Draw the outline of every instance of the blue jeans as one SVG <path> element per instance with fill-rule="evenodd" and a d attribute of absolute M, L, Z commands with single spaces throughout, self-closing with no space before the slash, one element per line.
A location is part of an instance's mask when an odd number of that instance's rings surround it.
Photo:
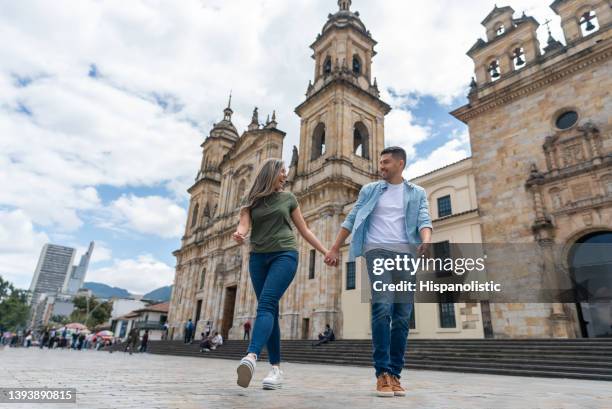
<path fill-rule="evenodd" d="M 386 372 L 399 378 L 403 368 L 411 315 L 413 311 L 414 301 L 414 292 L 405 292 L 400 294 L 387 292 L 375 294 L 371 285 L 372 296 L 371 311 L 371 324 L 373 351 L 373 358 L 376 377 Z M 402 280 L 416 282 L 416 275 L 411 275 L 409 270 L 384 271 L 383 275 L 374 275 L 373 270 L 374 259 L 379 258 L 385 259 L 389 258 L 394 259 L 398 254 L 402 257 L 406 254 L 411 257 L 409 253 L 401 253 L 380 249 L 374 249 L 365 253 L 366 260 L 370 282 L 381 281 L 386 284 L 397 283 Z"/>
<path fill-rule="evenodd" d="M 252 337 L 248 349 L 248 353 L 255 353 L 258 357 L 265 344 L 267 348 L 270 364 L 276 365 L 280 363 L 280 330 L 278 320 L 280 299 L 293 280 L 298 266 L 298 251 L 291 250 L 266 253 L 250 252 L 249 266 L 250 276 L 258 302 L 256 319 L 253 328 Z"/>

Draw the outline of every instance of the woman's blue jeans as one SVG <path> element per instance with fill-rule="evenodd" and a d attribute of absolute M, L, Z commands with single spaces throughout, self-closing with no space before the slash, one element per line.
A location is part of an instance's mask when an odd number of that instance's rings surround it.
<path fill-rule="evenodd" d="M 249 268 L 251 280 L 258 300 L 257 313 L 253 329 L 252 336 L 248 349 L 248 353 L 254 353 L 259 357 L 264 345 L 266 345 L 270 364 L 276 365 L 280 363 L 280 331 L 278 319 L 279 313 L 279 303 L 280 299 L 291 283 L 295 275 L 298 264 L 298 251 L 291 250 L 266 253 L 250 253 Z"/>

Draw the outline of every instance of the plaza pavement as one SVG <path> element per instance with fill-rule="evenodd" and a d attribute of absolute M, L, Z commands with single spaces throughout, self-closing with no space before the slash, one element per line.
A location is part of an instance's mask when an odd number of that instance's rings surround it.
<path fill-rule="evenodd" d="M 402 380 L 408 392 L 406 397 L 378 398 L 373 395 L 374 385 L 373 369 L 358 367 L 284 363 L 285 383 L 283 390 L 271 391 L 261 390 L 261 381 L 268 371 L 268 363 L 260 362 L 250 389 L 237 387 L 235 374 L 236 362 L 227 360 L 145 354 L 130 355 L 120 352 L 53 350 L 33 348 L 9 348 L 0 349 L 0 387 L 73 387 L 77 389 L 77 403 L 0 404 L 0 408 L 14 409 L 79 408 L 182 408 L 255 408 L 312 409 L 411 408 L 518 408 L 522 409 L 543 408 L 595 408 L 612 409 L 612 383 L 604 381 L 522 377 L 415 370 L 404 370 Z"/>

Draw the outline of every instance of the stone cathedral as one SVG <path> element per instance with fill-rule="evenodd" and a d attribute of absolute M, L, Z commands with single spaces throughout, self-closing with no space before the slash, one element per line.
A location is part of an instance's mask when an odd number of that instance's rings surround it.
<path fill-rule="evenodd" d="M 495 7 L 483 22 L 487 40 L 478 40 L 468 53 L 475 63 L 476 71 L 466 105 L 450 113 L 469 126 L 472 156 L 411 180 L 427 190 L 434 227 L 433 242 L 536 242 L 544 253 L 551 252 L 551 244 L 610 239 L 612 222 L 611 51 L 611 9 L 608 0 L 557 0 L 550 6 L 561 18 L 566 45 L 550 37 L 542 51 L 535 34 L 539 23 L 529 16 L 514 17 L 511 7 Z M 376 42 L 348 0 L 340 1 L 311 46 L 315 74 L 307 86 L 306 99 L 294 110 L 301 120 L 299 146 L 293 148 L 287 188 L 295 194 L 309 227 L 326 245 L 330 245 L 363 185 L 377 179 L 378 154 L 384 147 L 384 117 L 392 108 L 381 99 L 371 68 Z M 242 339 L 242 323 L 255 320 L 256 302 L 248 271 L 248 244 L 238 245 L 230 238 L 238 222 L 239 203 L 262 160 L 281 157 L 285 133 L 277 128 L 275 113 L 262 124 L 256 107 L 247 130 L 240 135 L 232 121 L 231 97 L 221 119 L 202 143 L 202 161 L 194 183 L 188 190 L 191 197 L 188 220 L 180 249 L 175 251 L 176 273 L 169 314 L 170 335 L 181 338 L 186 320 L 194 320 L 198 338 L 207 322 L 227 339 Z M 612 310 L 594 326 L 591 316 L 599 314 L 588 305 L 447 303 L 416 304 L 410 337 L 437 338 L 589 337 L 612 325 Z M 329 323 L 339 338 L 369 338 L 369 304 L 361 302 L 359 267 L 347 262 L 348 244 L 342 250 L 340 268 L 330 268 L 298 234 L 300 266 L 280 305 L 280 325 L 283 339 L 312 339 Z M 549 260 L 568 255 L 546 254 Z"/>
<path fill-rule="evenodd" d="M 361 186 L 376 179 L 377 167 L 377 153 L 384 147 L 384 116 L 391 108 L 380 99 L 376 82 L 371 75 L 371 65 L 376 42 L 360 19 L 358 13 L 350 10 L 351 0 L 338 1 L 339 11 L 331 15 L 312 45 L 314 64 L 314 77 L 308 85 L 305 101 L 294 110 L 301 119 L 300 144 L 294 150 L 289 169 L 289 188 L 297 196 L 304 216 L 311 230 L 324 242 L 329 243 L 335 236 Z M 169 319 L 175 330 L 182 331 L 182 324 L 190 318 L 197 323 L 198 334 L 207 321 L 229 339 L 242 336 L 241 323 L 256 316 L 256 301 L 248 273 L 248 244 L 239 247 L 231 238 L 238 219 L 238 204 L 260 163 L 266 159 L 281 156 L 285 133 L 278 129 L 274 115 L 261 126 L 256 109 L 247 131 L 240 136 L 231 121 L 232 111 L 228 103 L 222 122 L 216 124 L 202 145 L 203 159 L 195 183 L 189 190 L 191 197 L 189 217 L 181 249 L 175 252 L 177 260 L 176 274 Z M 338 270 L 326 266 L 321 255 L 316 254 L 299 236 L 300 262 L 294 281 L 283 298 L 280 307 L 281 332 L 285 338 L 310 337 L 328 323 L 338 329 L 341 320 L 340 307 L 341 276 Z"/>

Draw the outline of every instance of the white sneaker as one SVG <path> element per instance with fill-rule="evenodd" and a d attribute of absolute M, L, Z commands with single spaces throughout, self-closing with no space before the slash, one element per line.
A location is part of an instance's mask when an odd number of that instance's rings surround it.
<path fill-rule="evenodd" d="M 256 365 L 256 360 L 249 355 L 247 355 L 241 360 L 239 365 L 237 369 L 237 376 L 238 374 L 237 383 L 238 385 L 244 388 L 248 387 L 254 373 Z"/>
<path fill-rule="evenodd" d="M 282 387 L 283 376 L 284 374 L 282 370 L 277 366 L 273 366 L 269 373 L 263 380 L 263 389 L 269 390 L 278 389 Z"/>

